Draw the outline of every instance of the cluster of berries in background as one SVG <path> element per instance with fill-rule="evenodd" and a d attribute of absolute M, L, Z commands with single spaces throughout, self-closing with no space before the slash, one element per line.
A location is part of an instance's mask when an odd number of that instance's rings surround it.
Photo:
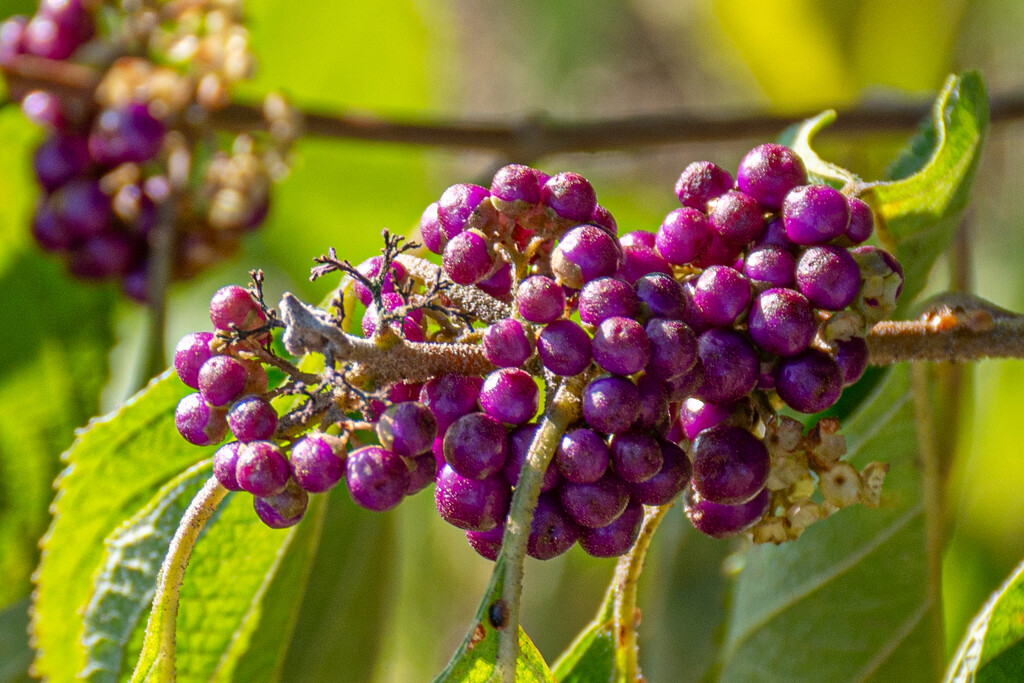
<path fill-rule="evenodd" d="M 586 179 L 575 173 L 546 174 L 524 165 L 509 165 L 496 172 L 490 187 L 453 185 L 422 214 L 418 230 L 426 247 L 441 257 L 441 268 L 407 253 L 409 246 L 388 238 L 383 254 L 354 267 L 334 255 L 319 257 L 314 277 L 337 271 L 346 274 L 338 296 L 313 316 L 332 331 L 309 333 L 263 304 L 260 289 L 222 288 L 210 307 L 216 334 L 192 333 L 179 344 L 174 363 L 183 382 L 199 391 L 180 403 L 176 422 L 185 439 L 200 445 L 219 443 L 229 431 L 237 438 L 214 455 L 214 472 L 225 488 L 252 492 L 258 516 L 271 527 L 287 526 L 300 520 L 309 493 L 325 492 L 344 478 L 353 501 L 370 510 L 388 510 L 433 483 L 437 511 L 483 556 L 496 559 L 514 491 L 540 426 L 539 415 L 556 393 L 572 392 L 579 417 L 562 435 L 544 478 L 528 541 L 528 554 L 546 560 L 578 544 L 598 557 L 621 555 L 633 547 L 646 506 L 666 505 L 681 496 L 693 527 L 718 539 L 747 531 L 757 543 L 795 539 L 809 524 L 851 504 L 877 505 L 886 467 L 874 462 L 859 472 L 840 458 L 846 450 L 836 419 L 821 419 L 809 430 L 781 409 L 810 414 L 828 409 L 866 371 L 868 329 L 893 311 L 904 278 L 893 256 L 864 242 L 873 234 L 874 219 L 869 205 L 827 185 L 811 183 L 800 157 L 783 145 L 765 144 L 746 154 L 735 177 L 708 161 L 689 165 L 675 187 L 682 207 L 669 213 L 657 231 L 623 234 Z M 320 350 L 326 363 L 319 372 L 304 372 L 271 350 L 270 337 L 281 326 L 289 352 Z M 362 305 L 361 339 L 350 334 L 355 300 Z M 271 390 L 261 364 L 272 364 L 282 382 Z"/>
<path fill-rule="evenodd" d="M 32 235 L 42 249 L 60 255 L 75 278 L 117 281 L 126 295 L 140 302 L 148 301 L 157 226 L 172 225 L 174 234 L 165 239 L 170 279 L 186 279 L 234 251 L 241 237 L 259 226 L 268 214 L 270 181 L 286 171 L 283 160 L 294 132 L 289 125 L 270 126 L 276 134 L 259 138 L 241 134 L 224 147 L 224 139 L 199 131 L 208 114 L 227 104 L 230 85 L 252 74 L 253 63 L 238 1 L 222 0 L 199 3 L 132 3 L 130 7 L 90 0 L 42 0 L 34 17 L 16 16 L 0 24 L 0 67 L 8 78 L 9 90 L 29 119 L 43 127 L 47 135 L 34 154 L 34 170 L 42 192 L 32 223 Z M 66 66 L 91 85 L 80 92 L 35 90 L 21 79 L 22 72 Z M 290 115 L 278 100 L 274 115 L 284 121 Z"/>

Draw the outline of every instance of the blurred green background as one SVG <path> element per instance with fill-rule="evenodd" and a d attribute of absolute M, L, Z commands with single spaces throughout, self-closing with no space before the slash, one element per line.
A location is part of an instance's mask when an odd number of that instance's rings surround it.
<path fill-rule="evenodd" d="M 382 116 L 477 117 L 511 119 L 544 113 L 565 117 L 595 118 L 690 109 L 705 112 L 759 109 L 781 113 L 801 113 L 873 100 L 931 100 L 948 72 L 979 68 L 993 93 L 1024 90 L 1024 4 L 1016 0 L 836 0 L 768 0 L 752 4 L 722 0 L 542 1 L 397 0 L 386 2 L 249 0 L 253 48 L 259 60 L 258 76 L 239 93 L 252 98 L 277 89 L 301 107 L 361 109 Z M 25 663 L 15 648 L 35 558 L 35 541 L 45 530 L 57 455 L 71 443 L 74 429 L 124 399 L 139 355 L 143 310 L 117 299 L 114 292 L 73 282 L 32 248 L 27 221 L 35 196 L 27 152 L 39 137 L 13 106 L 0 111 L 0 316 L 6 323 L 0 366 L 0 576 L 0 682 Z M 297 147 L 292 174 L 275 189 L 270 219 L 233 260 L 171 291 L 167 346 L 191 330 L 207 329 L 206 306 L 212 292 L 226 283 L 244 283 L 249 268 L 264 268 L 271 299 L 288 289 L 316 301 L 333 282 L 308 283 L 309 259 L 332 246 L 355 262 L 378 250 L 380 230 L 410 231 L 426 205 L 453 182 L 482 181 L 498 166 L 514 160 L 533 163 L 550 172 L 573 169 L 589 177 L 624 231 L 655 228 L 676 203 L 671 186 L 689 161 L 707 158 L 733 170 L 745 151 L 763 140 L 740 137 L 735 140 L 536 159 L 503 159 L 486 153 L 331 140 L 303 140 Z M 347 561 L 337 580 L 341 588 L 323 601 L 327 611 L 368 610 L 346 680 L 423 681 L 438 671 L 461 639 L 492 567 L 468 548 L 460 532 L 437 519 L 429 492 L 384 515 L 345 509 L 358 523 L 338 557 L 366 556 L 365 568 Z M 966 371 L 963 416 L 943 437 L 955 458 L 949 500 L 953 537 L 947 557 L 945 589 L 948 642 L 954 647 L 968 619 L 1024 554 L 1024 448 L 1016 431 L 1024 406 L 1024 365 L 987 360 Z M 658 535 L 642 585 L 641 662 L 650 681 L 699 680 L 710 667 L 725 605 L 730 544 L 700 537 L 674 511 Z M 1024 204 L 1024 121 L 993 127 L 976 181 L 965 249 L 936 267 L 930 292 L 942 291 L 965 266 L 976 293 L 1012 310 L 1024 310 Z M 594 612 L 615 563 L 588 558 L 577 547 L 565 557 L 528 564 L 524 627 L 550 662 Z M 822 155 L 872 179 L 882 176 L 886 162 L 912 130 L 848 137 L 826 132 L 819 138 Z M 32 2 L 0 0 L 0 16 L 33 10 Z M 315 571 L 330 571 L 332 557 L 324 556 Z"/>

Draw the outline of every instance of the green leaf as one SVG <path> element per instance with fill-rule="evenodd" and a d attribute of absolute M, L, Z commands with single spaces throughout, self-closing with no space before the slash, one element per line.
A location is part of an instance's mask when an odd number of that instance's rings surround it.
<path fill-rule="evenodd" d="M 105 539 L 106 552 L 101 566 L 94 579 L 94 589 L 83 618 L 82 642 L 86 652 L 86 662 L 78 677 L 96 683 L 117 680 L 125 668 L 126 648 L 132 636 L 150 607 L 160 567 L 182 515 L 197 492 L 209 478 L 212 470 L 211 461 L 205 461 L 190 468 L 164 486 L 146 506 Z"/>
<path fill-rule="evenodd" d="M 0 611 L 0 683 L 29 683 L 28 669 L 32 659 L 32 652 L 29 646 L 27 632 L 29 599 L 25 598 Z"/>
<path fill-rule="evenodd" d="M 949 78 L 934 105 L 930 123 L 909 146 L 906 154 L 899 159 L 893 170 L 898 175 L 917 168 L 913 175 L 874 185 L 866 198 L 880 215 L 880 240 L 892 245 L 906 273 L 906 283 L 903 294 L 904 301 L 911 301 L 922 289 L 932 264 L 950 243 L 957 227 L 960 214 L 966 205 L 989 123 L 987 94 L 981 77 L 975 71 Z"/>
<path fill-rule="evenodd" d="M 1024 563 L 1021 563 L 1006 581 L 991 597 L 969 626 L 967 632 L 951 662 L 946 678 L 947 683 L 999 683 L 1019 680 L 1020 674 L 1024 669 Z"/>
<path fill-rule="evenodd" d="M 164 484 L 197 461 L 212 455 L 212 448 L 197 448 L 182 440 L 174 425 L 173 414 L 178 400 L 191 391 L 170 373 L 166 373 L 118 410 L 89 424 L 63 458 L 69 464 L 59 480 L 58 497 L 53 507 L 55 517 L 42 544 L 42 557 L 36 580 L 31 629 L 37 651 L 36 667 L 40 675 L 55 680 L 72 680 L 85 664 L 85 651 L 80 640 L 82 624 L 81 615 L 93 592 L 93 576 L 104 560 L 104 540 L 127 519 L 138 513 Z"/>
<path fill-rule="evenodd" d="M 935 672 L 921 663 L 931 661 L 936 619 L 928 597 L 924 515 L 920 499 L 920 476 L 915 466 L 916 446 L 908 373 L 903 367 L 895 369 L 844 425 L 851 463 L 859 467 L 873 460 L 890 462 L 891 468 L 885 483 L 881 508 L 850 507 L 812 526 L 798 541 L 776 546 L 751 548 L 745 555 L 745 567 L 736 581 L 721 661 L 721 681 L 900 681 L 906 683 L 934 680 Z"/>
<path fill-rule="evenodd" d="M 614 585 L 608 590 L 595 618 L 589 623 L 552 666 L 552 674 L 559 683 L 586 683 L 592 681 L 612 681 L 615 676 L 615 659 L 616 643 L 614 623 L 614 600 L 615 596 Z"/>
<path fill-rule="evenodd" d="M 502 556 L 495 565 L 491 582 L 474 619 L 474 625 L 469 631 L 465 639 L 444 670 L 434 679 L 434 683 L 488 683 L 499 679 L 499 673 L 496 669 L 499 631 L 492 624 L 487 612 L 501 599 L 505 573 L 501 565 L 506 559 Z M 519 655 L 516 661 L 515 676 L 516 683 L 555 683 L 555 679 L 536 647 L 520 626 L 519 631 Z"/>
<path fill-rule="evenodd" d="M 836 120 L 836 111 L 828 110 L 815 117 L 789 127 L 779 137 L 779 141 L 795 150 L 803 161 L 812 182 L 830 184 L 841 188 L 847 184 L 858 180 L 856 176 L 849 171 L 822 159 L 811 146 L 811 142 L 814 136 L 823 128 Z"/>

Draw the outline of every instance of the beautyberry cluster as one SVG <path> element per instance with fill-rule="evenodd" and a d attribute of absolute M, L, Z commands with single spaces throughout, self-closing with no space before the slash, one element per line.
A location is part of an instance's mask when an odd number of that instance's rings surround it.
<path fill-rule="evenodd" d="M 275 140 L 278 149 L 260 151 L 251 137 L 239 136 L 229 150 L 222 150 L 211 135 L 196 135 L 196 126 L 211 112 L 225 105 L 229 85 L 251 74 L 253 64 L 237 2 L 143 4 L 117 12 L 109 5 L 88 0 L 42 0 L 34 17 L 16 16 L 0 24 L 0 66 L 8 77 L 10 94 L 20 100 L 24 113 L 48 132 L 34 154 L 34 171 L 43 193 L 32 220 L 32 235 L 44 250 L 62 255 L 72 275 L 86 280 L 116 280 L 128 296 L 144 303 L 149 297 L 151 263 L 159 224 L 173 225 L 173 234 L 163 238 L 171 252 L 171 278 L 187 278 L 235 249 L 241 236 L 258 227 L 267 215 L 271 172 L 278 167 L 285 140 Z M 56 91 L 34 90 L 21 79 L 22 72 L 57 67 L 59 62 L 88 75 L 90 86 L 81 92 L 66 88 Z"/>
<path fill-rule="evenodd" d="M 579 543 L 586 552 L 600 557 L 624 554 L 636 541 L 645 507 L 669 504 L 683 493 L 688 517 L 699 531 L 719 538 L 750 530 L 756 542 L 794 539 L 810 523 L 848 504 L 877 504 L 886 467 L 874 463 L 858 473 L 840 458 L 846 450 L 835 419 L 820 420 L 806 435 L 800 422 L 776 412 L 785 405 L 802 413 L 821 412 L 863 374 L 868 358 L 864 336 L 871 325 L 894 310 L 903 274 L 890 254 L 862 243 L 870 237 L 874 218 L 866 203 L 825 185 L 812 185 L 798 155 L 780 145 L 761 145 L 744 157 L 735 182 L 728 172 L 706 161 L 689 166 L 676 187 L 682 207 L 670 213 L 656 233 L 637 231 L 623 235 L 587 180 L 575 173 L 547 174 L 518 164 L 497 171 L 490 186 L 452 185 L 421 216 L 419 230 L 428 249 L 441 256 L 441 268 L 408 253 L 413 246 L 386 235 L 383 253 L 354 267 L 331 252 L 316 259 L 313 278 L 340 271 L 343 285 L 323 310 L 305 305 L 286 293 L 276 314 L 239 287 L 219 291 L 210 310 L 218 336 L 188 336 L 179 349 L 181 378 L 200 392 L 182 401 L 178 428 L 193 443 L 216 443 L 230 430 L 238 440 L 215 455 L 215 472 L 224 486 L 253 492 L 259 516 L 274 527 L 297 520 L 298 498 L 328 489 L 344 477 L 353 501 L 371 510 L 386 510 L 432 483 L 439 516 L 464 531 L 469 544 L 484 557 L 497 558 L 511 503 L 525 471 L 548 460 L 529 534 L 527 553 L 545 560 Z M 323 355 L 323 371 L 304 372 L 264 346 L 275 326 L 288 353 Z M 542 416 L 559 400 L 576 416 L 553 443 Z M 287 375 L 282 385 L 269 391 L 253 359 L 273 364 Z M 362 305 L 361 337 L 348 332 L 356 305 Z M 268 397 L 291 408 L 278 419 Z M 231 302 L 232 314 L 215 313 Z M 363 445 L 369 432 L 379 443 Z"/>

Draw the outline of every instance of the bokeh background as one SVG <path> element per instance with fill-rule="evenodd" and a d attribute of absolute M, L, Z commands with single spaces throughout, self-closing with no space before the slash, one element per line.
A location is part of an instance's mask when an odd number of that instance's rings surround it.
<path fill-rule="evenodd" d="M 238 94 L 254 98 L 275 89 L 300 106 L 324 110 L 360 110 L 386 117 L 486 118 L 515 121 L 534 116 L 594 118 L 689 110 L 706 113 L 760 110 L 793 115 L 868 101 L 929 101 L 950 71 L 980 69 L 992 94 L 1024 90 L 1024 4 L 1016 0 L 763 0 L 754 4 L 717 0 L 521 0 L 393 0 L 389 2 L 248 0 L 253 46 L 259 61 L 258 77 Z M 0 417 L 0 512 L 32 510 L 0 525 L 0 680 L 19 680 L 25 659 L 22 631 L 36 540 L 45 530 L 58 454 L 71 443 L 74 429 L 126 398 L 142 355 L 144 310 L 118 299 L 115 292 L 72 281 L 32 247 L 27 221 L 35 196 L 24 147 L 41 136 L 10 106 L 0 110 Z M 264 268 L 271 298 L 288 289 L 314 301 L 325 295 L 332 282 L 308 282 L 310 259 L 331 246 L 356 263 L 378 250 L 380 229 L 410 232 L 424 207 L 453 182 L 482 182 L 504 162 L 528 162 L 549 172 L 576 170 L 590 179 L 624 231 L 655 228 L 676 202 L 671 186 L 688 162 L 706 158 L 733 170 L 745 151 L 764 140 L 740 135 L 734 140 L 661 146 L 629 151 L 508 159 L 486 153 L 334 140 L 303 140 L 297 146 L 292 174 L 274 190 L 271 218 L 231 261 L 170 292 L 167 346 L 191 330 L 208 329 L 208 298 L 222 284 L 246 282 L 248 269 Z M 345 507 L 346 533 L 324 546 L 315 568 L 329 591 L 306 599 L 316 617 L 302 621 L 296 637 L 313 639 L 341 622 L 349 632 L 345 644 L 328 647 L 321 661 L 288 663 L 298 680 L 424 681 L 439 670 L 462 638 L 492 567 L 467 547 L 460 532 L 438 520 L 428 492 L 382 515 Z M 968 620 L 1024 554 L 1024 451 L 1019 432 L 1024 406 L 1024 364 L 985 360 L 962 373 L 962 410 L 940 437 L 953 459 L 949 504 L 952 539 L 945 565 L 947 640 L 952 649 Z M 698 681 L 712 669 L 738 546 L 699 537 L 676 510 L 659 531 L 642 584 L 641 662 L 651 681 Z M 1024 123 L 1010 120 L 992 128 L 977 178 L 963 240 L 935 269 L 930 294 L 967 281 L 978 294 L 1012 310 L 1024 308 Z M 577 549 L 554 561 L 528 563 L 524 627 L 550 662 L 593 615 L 615 562 L 594 560 Z M 845 136 L 827 132 L 818 137 L 822 155 L 870 179 L 881 177 L 887 161 L 913 130 Z M 0 17 L 34 9 L 28 0 L 0 0 Z"/>

